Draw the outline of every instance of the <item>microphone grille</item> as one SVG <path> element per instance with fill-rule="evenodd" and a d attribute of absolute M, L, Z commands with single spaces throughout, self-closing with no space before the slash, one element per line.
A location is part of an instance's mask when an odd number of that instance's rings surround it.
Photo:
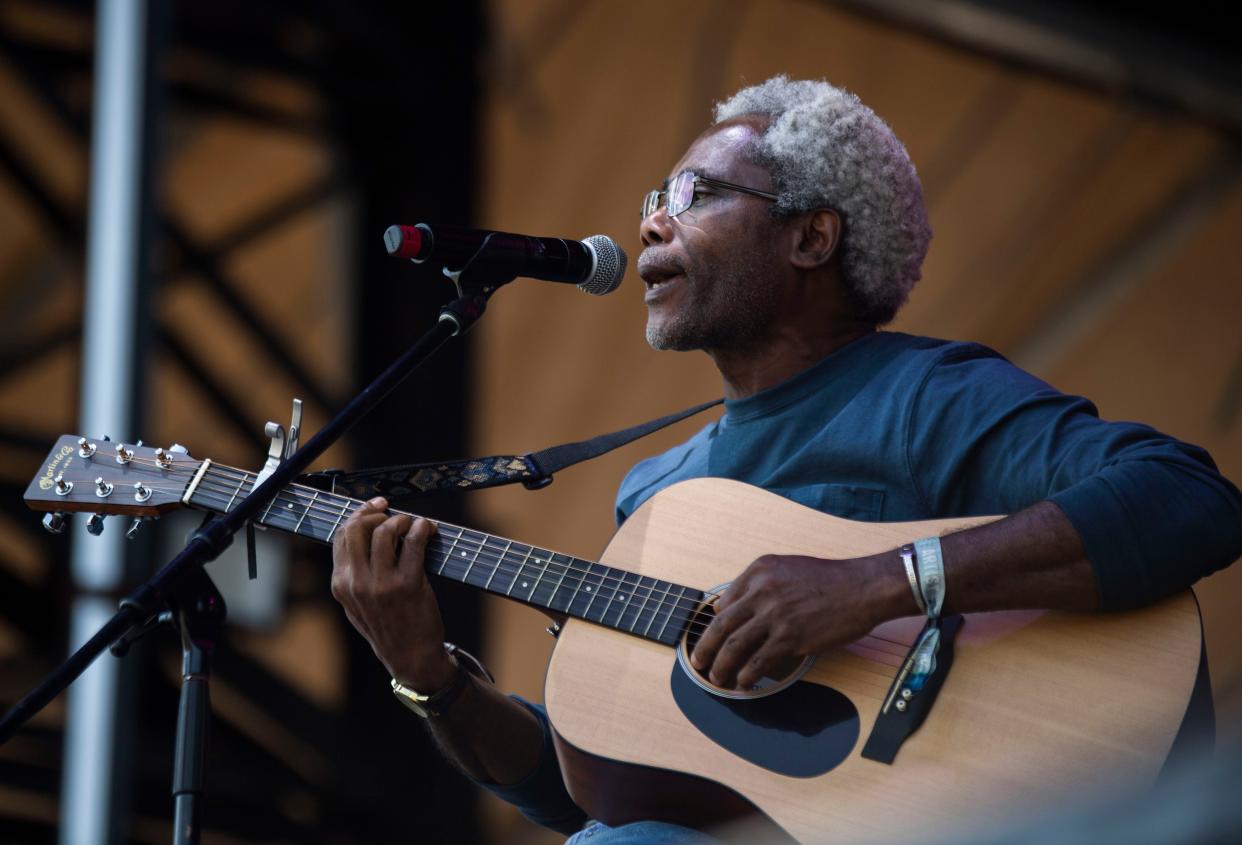
<path fill-rule="evenodd" d="M 625 253 L 614 240 L 607 236 L 597 234 L 584 239 L 583 242 L 595 257 L 595 269 L 589 278 L 577 285 L 582 290 L 593 295 L 602 295 L 613 292 L 620 284 L 624 276 L 628 260 Z"/>

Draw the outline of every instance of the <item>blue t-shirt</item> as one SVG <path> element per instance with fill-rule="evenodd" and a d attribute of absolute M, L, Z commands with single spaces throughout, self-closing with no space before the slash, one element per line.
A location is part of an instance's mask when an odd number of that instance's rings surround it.
<path fill-rule="evenodd" d="M 725 413 L 685 443 L 635 466 L 621 483 L 616 502 L 617 522 L 623 521 L 648 498 L 673 483 L 695 477 L 723 477 L 754 484 L 825 513 L 862 521 L 901 521 L 1011 513 L 1048 499 L 1059 505 L 1079 533 L 1096 574 L 1102 608 L 1117 609 L 1146 604 L 1190 586 L 1194 581 L 1232 562 L 1242 551 L 1242 495 L 1219 474 L 1206 452 L 1136 423 L 1102 421 L 1090 401 L 1060 393 L 983 346 L 879 331 L 859 339 L 784 382 L 751 397 L 725 403 Z M 520 785 L 490 788 L 517 805 L 533 819 L 568 833 L 586 820 L 563 789 L 542 708 L 531 707 L 544 722 L 546 749 L 541 767 Z M 641 840 L 634 826 L 591 829 L 591 843 L 649 842 L 688 845 L 704 841 L 699 834 L 665 824 L 645 831 Z"/>

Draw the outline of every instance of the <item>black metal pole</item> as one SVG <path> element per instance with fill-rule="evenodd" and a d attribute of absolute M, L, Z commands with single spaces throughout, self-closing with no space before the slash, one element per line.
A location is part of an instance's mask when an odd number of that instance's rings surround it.
<path fill-rule="evenodd" d="M 200 840 L 204 785 L 204 770 L 210 714 L 209 686 L 212 657 L 227 613 L 224 600 L 206 572 L 200 568 L 191 571 L 181 580 L 179 593 L 174 601 L 176 621 L 180 631 L 183 655 L 182 678 L 177 727 L 172 792 L 174 803 L 173 845 L 198 845 Z"/>

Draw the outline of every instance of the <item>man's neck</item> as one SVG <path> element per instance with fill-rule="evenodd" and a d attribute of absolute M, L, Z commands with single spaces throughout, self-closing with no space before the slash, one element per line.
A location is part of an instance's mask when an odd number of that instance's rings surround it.
<path fill-rule="evenodd" d="M 876 330 L 875 326 L 850 322 L 836 325 L 832 330 L 811 335 L 799 332 L 783 332 L 756 346 L 742 350 L 708 350 L 722 376 L 725 398 L 732 400 L 745 398 L 782 382 L 819 362 L 833 352 Z"/>

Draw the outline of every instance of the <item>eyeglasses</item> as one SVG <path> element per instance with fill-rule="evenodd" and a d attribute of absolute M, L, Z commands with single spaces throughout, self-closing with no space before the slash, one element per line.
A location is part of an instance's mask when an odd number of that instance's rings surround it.
<path fill-rule="evenodd" d="M 778 195 L 739 185 L 712 179 L 687 170 L 678 174 L 671 182 L 666 190 L 652 190 L 644 198 L 641 210 L 641 219 L 645 219 L 652 214 L 660 207 L 662 199 L 666 198 L 667 202 L 666 212 L 669 218 L 674 218 L 691 207 L 695 199 L 697 184 L 739 192 L 774 201 L 778 199 Z"/>

